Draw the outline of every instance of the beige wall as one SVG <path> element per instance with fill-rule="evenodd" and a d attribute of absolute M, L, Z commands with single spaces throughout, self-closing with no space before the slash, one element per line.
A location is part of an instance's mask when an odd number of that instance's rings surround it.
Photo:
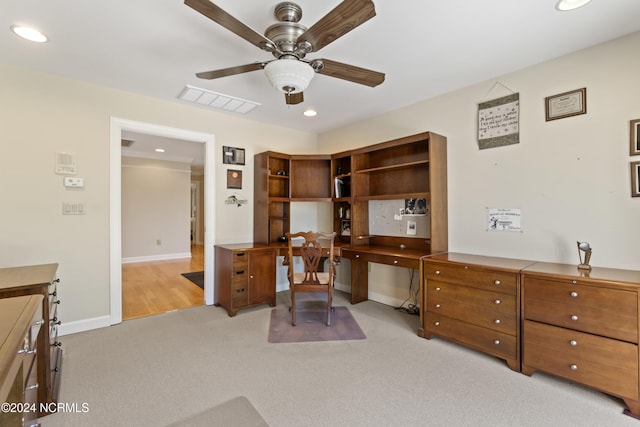
<path fill-rule="evenodd" d="M 170 161 L 122 157 L 121 190 L 122 256 L 123 262 L 182 258 L 190 256 L 190 223 L 191 173 L 190 164 Z"/>
<path fill-rule="evenodd" d="M 251 200 L 253 192 L 253 171 L 251 159 L 254 153 L 275 148 L 282 151 L 316 151 L 317 135 L 253 122 L 245 118 L 172 102 L 168 102 L 0 64 L 0 197 L 2 208 L 0 227 L 0 267 L 58 262 L 61 280 L 60 297 L 63 302 L 59 313 L 65 324 L 109 316 L 109 239 L 110 233 L 109 196 L 110 121 L 113 117 L 215 135 L 216 157 L 215 183 L 217 196 L 215 222 L 216 241 L 246 241 L 252 239 L 252 202 L 240 208 L 224 205 L 224 199 L 229 192 L 226 188 L 226 168 L 222 164 L 221 146 L 245 147 L 247 165 L 239 168 L 244 170 L 242 194 Z M 54 174 L 54 152 L 76 152 L 78 160 L 78 176 L 84 178 L 85 188 L 80 191 L 65 190 L 62 176 Z M 78 201 L 86 204 L 86 216 L 62 216 L 62 201 Z"/>
<path fill-rule="evenodd" d="M 637 249 L 640 238 L 640 198 L 630 198 L 630 161 L 640 159 L 629 157 L 629 120 L 640 118 L 640 87 L 638 83 L 640 32 L 630 36 L 487 81 L 377 117 L 319 135 L 319 148 L 329 153 L 425 131 L 432 131 L 448 137 L 449 250 L 453 251 L 574 264 L 578 263 L 576 240 L 589 241 L 593 247 L 592 265 L 640 270 Z M 497 81 L 520 94 L 520 144 L 479 151 L 477 144 L 477 103 L 509 94 L 501 85 L 491 90 Z M 583 87 L 587 87 L 587 114 L 545 122 L 544 97 Z M 383 266 L 372 265 L 370 291 L 376 298 L 393 301 L 406 299 L 408 284 L 407 273 Z M 522 233 L 498 233 L 486 231 L 486 207 L 522 209 Z M 425 85 L 431 84 L 425 71 Z"/>

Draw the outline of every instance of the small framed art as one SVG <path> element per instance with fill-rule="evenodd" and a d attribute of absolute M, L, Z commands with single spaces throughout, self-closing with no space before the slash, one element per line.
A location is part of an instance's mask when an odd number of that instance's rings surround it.
<path fill-rule="evenodd" d="M 636 155 L 640 155 L 640 119 L 630 120 L 630 155 L 632 156 Z"/>
<path fill-rule="evenodd" d="M 241 148 L 223 146 L 223 163 L 226 164 L 241 165 L 245 165 L 245 150 Z"/>
<path fill-rule="evenodd" d="M 242 189 L 242 171 L 240 170 L 227 170 L 227 188 L 232 189 Z"/>
<path fill-rule="evenodd" d="M 631 162 L 631 197 L 640 197 L 640 161 Z"/>
<path fill-rule="evenodd" d="M 586 114 L 586 88 L 583 88 L 566 92 L 551 96 L 545 98 L 545 105 L 546 121 L 554 120 L 582 114 Z"/>

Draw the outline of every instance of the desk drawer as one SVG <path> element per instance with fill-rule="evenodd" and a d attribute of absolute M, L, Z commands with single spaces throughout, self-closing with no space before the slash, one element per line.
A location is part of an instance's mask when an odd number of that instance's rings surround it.
<path fill-rule="evenodd" d="M 498 357 L 513 359 L 517 358 L 517 343 L 516 336 L 503 333 L 490 329 L 478 326 L 459 320 L 431 312 L 427 312 L 425 316 L 425 331 L 454 341 Z"/>
<path fill-rule="evenodd" d="M 524 284 L 524 308 L 525 318 L 528 319 L 635 343 L 638 343 L 638 305 L 636 293 L 628 291 L 576 284 L 569 282 L 556 281 L 525 277 Z"/>
<path fill-rule="evenodd" d="M 408 268 L 419 269 L 420 265 L 420 258 L 407 258 L 398 256 L 375 254 L 376 253 L 361 252 L 343 251 L 341 256 L 353 260 L 383 264 Z"/>
<path fill-rule="evenodd" d="M 545 324 L 525 320 L 523 330 L 523 365 L 537 369 L 620 396 L 637 400 L 639 396 L 638 387 L 638 349 L 637 345 Z"/>
<path fill-rule="evenodd" d="M 518 324 L 517 302 L 515 296 L 444 283 L 430 281 L 427 285 L 426 311 L 443 315 L 511 335 L 516 336 Z"/>
<path fill-rule="evenodd" d="M 428 280 L 435 280 L 464 285 L 488 290 L 501 292 L 513 295 L 517 295 L 517 285 L 518 277 L 517 273 L 490 270 L 460 265 L 444 265 L 437 263 L 432 263 L 425 259 L 424 266 L 424 277 Z"/>

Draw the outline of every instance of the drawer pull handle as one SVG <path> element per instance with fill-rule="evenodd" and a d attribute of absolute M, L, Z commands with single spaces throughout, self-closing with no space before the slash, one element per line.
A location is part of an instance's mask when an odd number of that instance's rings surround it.
<path fill-rule="evenodd" d="M 572 315 L 571 318 L 571 320 L 576 321 L 578 320 L 578 316 L 576 315 Z"/>
<path fill-rule="evenodd" d="M 497 299 L 493 302 L 496 304 L 500 304 L 501 302 L 501 300 L 499 299 Z"/>
<path fill-rule="evenodd" d="M 243 256 L 246 254 L 243 252 L 238 252 L 240 253 L 236 253 L 236 256 L 241 257 L 239 256 Z"/>
<path fill-rule="evenodd" d="M 500 343 L 500 340 L 496 339 L 495 341 L 494 339 L 494 344 L 497 345 L 501 344 Z"/>
<path fill-rule="evenodd" d="M 578 293 L 574 291 L 570 293 L 570 296 L 575 298 L 576 297 L 578 296 Z"/>
<path fill-rule="evenodd" d="M 438 321 L 434 322 L 435 327 L 436 326 L 439 326 L 441 324 L 439 323 L 441 322 Z"/>
<path fill-rule="evenodd" d="M 574 371 L 577 371 L 578 370 L 578 366 L 576 364 L 572 364 L 571 366 L 570 364 L 570 369 Z"/>
<path fill-rule="evenodd" d="M 357 253 L 355 257 L 356 259 L 361 257 L 360 256 L 359 254 L 358 254 Z"/>
<path fill-rule="evenodd" d="M 38 320 L 34 322 L 33 323 L 34 326 L 39 326 L 44 324 L 44 320 L 43 319 L 39 319 L 41 320 Z"/>
<path fill-rule="evenodd" d="M 57 290 L 53 290 L 55 291 L 49 293 L 50 296 L 57 296 Z"/>
<path fill-rule="evenodd" d="M 57 320 L 59 321 L 51 322 L 52 325 L 61 325 L 61 320 Z"/>
<path fill-rule="evenodd" d="M 52 304 L 60 304 L 61 302 L 59 299 L 57 300 L 52 302 Z"/>
<path fill-rule="evenodd" d="M 38 384 L 37 383 L 31 386 L 26 387 L 25 390 L 26 391 L 34 390 L 38 388 Z"/>
<path fill-rule="evenodd" d="M 500 324 L 501 322 L 501 320 L 499 319 L 497 319 L 495 320 L 494 321 L 495 324 Z"/>
<path fill-rule="evenodd" d="M 435 273 L 435 275 L 440 275 L 440 270 L 436 270 Z"/>
<path fill-rule="evenodd" d="M 573 340 L 571 340 L 570 343 L 571 346 L 577 346 L 577 341 Z"/>
<path fill-rule="evenodd" d="M 239 271 L 237 271 L 236 274 L 239 275 L 243 274 L 246 272 L 243 270 Z"/>
<path fill-rule="evenodd" d="M 572 280 L 572 284 L 576 284 L 578 282 L 576 280 Z"/>
<path fill-rule="evenodd" d="M 50 345 L 53 347 L 58 347 L 62 346 L 62 343 L 58 341 L 55 342 Z"/>
<path fill-rule="evenodd" d="M 440 287 L 436 287 L 435 289 L 436 291 L 440 291 L 442 289 Z"/>
<path fill-rule="evenodd" d="M 398 260 L 394 260 L 393 263 L 396 264 L 398 263 Z"/>
<path fill-rule="evenodd" d="M 501 283 L 501 281 L 499 280 L 495 280 L 494 283 L 496 285 L 500 285 Z"/>
<path fill-rule="evenodd" d="M 237 291 L 235 292 L 240 293 L 245 291 L 245 288 L 240 288 L 235 290 Z"/>
<path fill-rule="evenodd" d="M 436 308 L 440 308 L 440 304 L 436 304 Z"/>

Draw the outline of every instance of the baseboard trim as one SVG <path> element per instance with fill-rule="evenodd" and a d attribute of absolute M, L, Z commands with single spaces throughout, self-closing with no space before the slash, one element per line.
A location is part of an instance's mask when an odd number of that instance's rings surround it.
<path fill-rule="evenodd" d="M 157 261 L 166 260 L 178 259 L 191 258 L 192 256 L 190 252 L 184 253 L 165 254 L 146 256 L 134 257 L 122 258 L 122 264 L 141 262 Z"/>
<path fill-rule="evenodd" d="M 59 327 L 58 331 L 58 335 L 62 336 L 82 332 L 105 327 L 111 326 L 110 320 L 110 316 L 102 316 L 93 318 L 76 321 L 62 323 Z"/>

